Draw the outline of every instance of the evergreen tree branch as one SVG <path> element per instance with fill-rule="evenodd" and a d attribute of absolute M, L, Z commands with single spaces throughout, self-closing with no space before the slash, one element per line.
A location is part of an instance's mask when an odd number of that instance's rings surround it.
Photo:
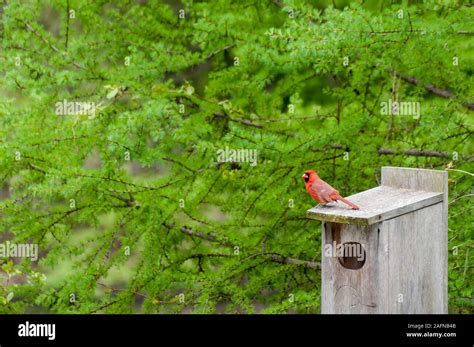
<path fill-rule="evenodd" d="M 262 253 L 257 253 L 250 256 L 251 257 L 256 257 L 260 256 L 267 257 L 273 262 L 282 264 L 297 265 L 312 269 L 320 269 L 320 262 L 308 261 L 299 259 L 285 256 L 272 252 L 264 252 Z M 233 244 L 226 241 L 218 240 L 215 235 L 211 234 L 207 234 L 197 231 L 183 225 L 179 230 L 183 233 L 190 236 L 200 238 L 209 241 L 218 243 L 228 247 L 236 247 Z"/>
<path fill-rule="evenodd" d="M 379 148 L 377 152 L 381 155 L 401 155 L 401 154 L 410 156 L 425 157 L 434 157 L 447 158 L 451 156 L 451 154 L 447 152 L 443 152 L 434 150 L 422 150 L 416 149 L 400 150 L 389 148 Z"/>
<path fill-rule="evenodd" d="M 35 29 L 34 29 L 30 23 L 26 22 L 25 23 L 26 29 L 31 32 L 47 45 L 50 49 L 64 57 L 66 57 L 67 54 L 58 49 L 54 44 L 50 43 L 50 41 L 42 35 Z M 79 63 L 72 61 L 72 65 L 80 69 L 85 69 Z"/>
<path fill-rule="evenodd" d="M 445 98 L 451 99 L 454 97 L 452 92 L 451 91 L 439 88 L 431 84 L 427 84 L 423 86 L 426 90 L 435 95 Z M 410 76 L 401 75 L 401 74 L 395 72 L 398 77 L 405 81 L 409 83 L 417 86 L 421 84 L 421 83 L 417 78 Z M 473 110 L 474 110 L 474 103 L 467 103 L 466 105 L 468 109 Z"/>

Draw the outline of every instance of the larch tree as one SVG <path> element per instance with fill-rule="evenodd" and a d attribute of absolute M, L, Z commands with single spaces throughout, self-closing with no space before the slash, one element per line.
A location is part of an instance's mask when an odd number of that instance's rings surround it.
<path fill-rule="evenodd" d="M 300 176 L 307 169 L 314 169 L 346 196 L 378 185 L 381 165 L 450 169 L 449 270 L 450 312 L 472 312 L 472 249 L 473 89 L 474 45 L 472 28 L 474 8 L 460 1 L 437 1 L 359 4 L 339 1 L 314 2 L 297 0 L 135 1 L 50 0 L 46 1 L 6 1 L 1 5 L 0 164 L 0 241 L 38 246 L 38 260 L 1 257 L 0 312 L 107 313 L 161 312 L 226 313 L 319 313 L 321 236 L 319 223 L 306 218 L 306 210 L 315 204 L 306 193 Z"/>

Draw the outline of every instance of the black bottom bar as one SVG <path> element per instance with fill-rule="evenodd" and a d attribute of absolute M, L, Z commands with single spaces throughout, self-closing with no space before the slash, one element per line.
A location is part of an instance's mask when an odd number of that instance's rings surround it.
<path fill-rule="evenodd" d="M 154 345 L 182 343 L 187 341 L 192 344 L 213 342 L 222 345 L 233 343 L 246 345 L 261 340 L 267 345 L 273 342 L 291 341 L 291 346 L 304 345 L 320 345 L 328 346 L 346 343 L 352 345 L 365 345 L 373 342 L 394 345 L 412 345 L 473 346 L 473 315 L 287 315 L 55 315 L 1 315 L 0 320 L 0 346 L 45 345 L 67 346 L 74 344 L 95 345 L 102 344 L 109 346 L 116 343 L 123 345 L 128 342 L 134 345 L 150 344 Z"/>

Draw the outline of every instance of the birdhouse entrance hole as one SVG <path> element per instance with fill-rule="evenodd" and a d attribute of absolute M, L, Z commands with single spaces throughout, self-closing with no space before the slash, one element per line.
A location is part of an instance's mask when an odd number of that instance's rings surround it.
<path fill-rule="evenodd" d="M 355 242 L 347 242 L 342 244 L 342 249 L 343 255 L 340 257 L 338 257 L 339 263 L 345 268 L 355 270 L 362 268 L 364 266 L 366 259 L 366 253 L 364 248 L 361 243 Z"/>

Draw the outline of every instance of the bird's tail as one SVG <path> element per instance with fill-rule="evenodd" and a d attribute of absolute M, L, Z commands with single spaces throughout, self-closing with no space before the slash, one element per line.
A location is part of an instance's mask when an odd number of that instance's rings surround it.
<path fill-rule="evenodd" d="M 338 196 L 337 200 L 339 200 L 350 206 L 352 209 L 359 210 L 360 208 L 356 205 L 347 200 L 340 196 Z"/>

